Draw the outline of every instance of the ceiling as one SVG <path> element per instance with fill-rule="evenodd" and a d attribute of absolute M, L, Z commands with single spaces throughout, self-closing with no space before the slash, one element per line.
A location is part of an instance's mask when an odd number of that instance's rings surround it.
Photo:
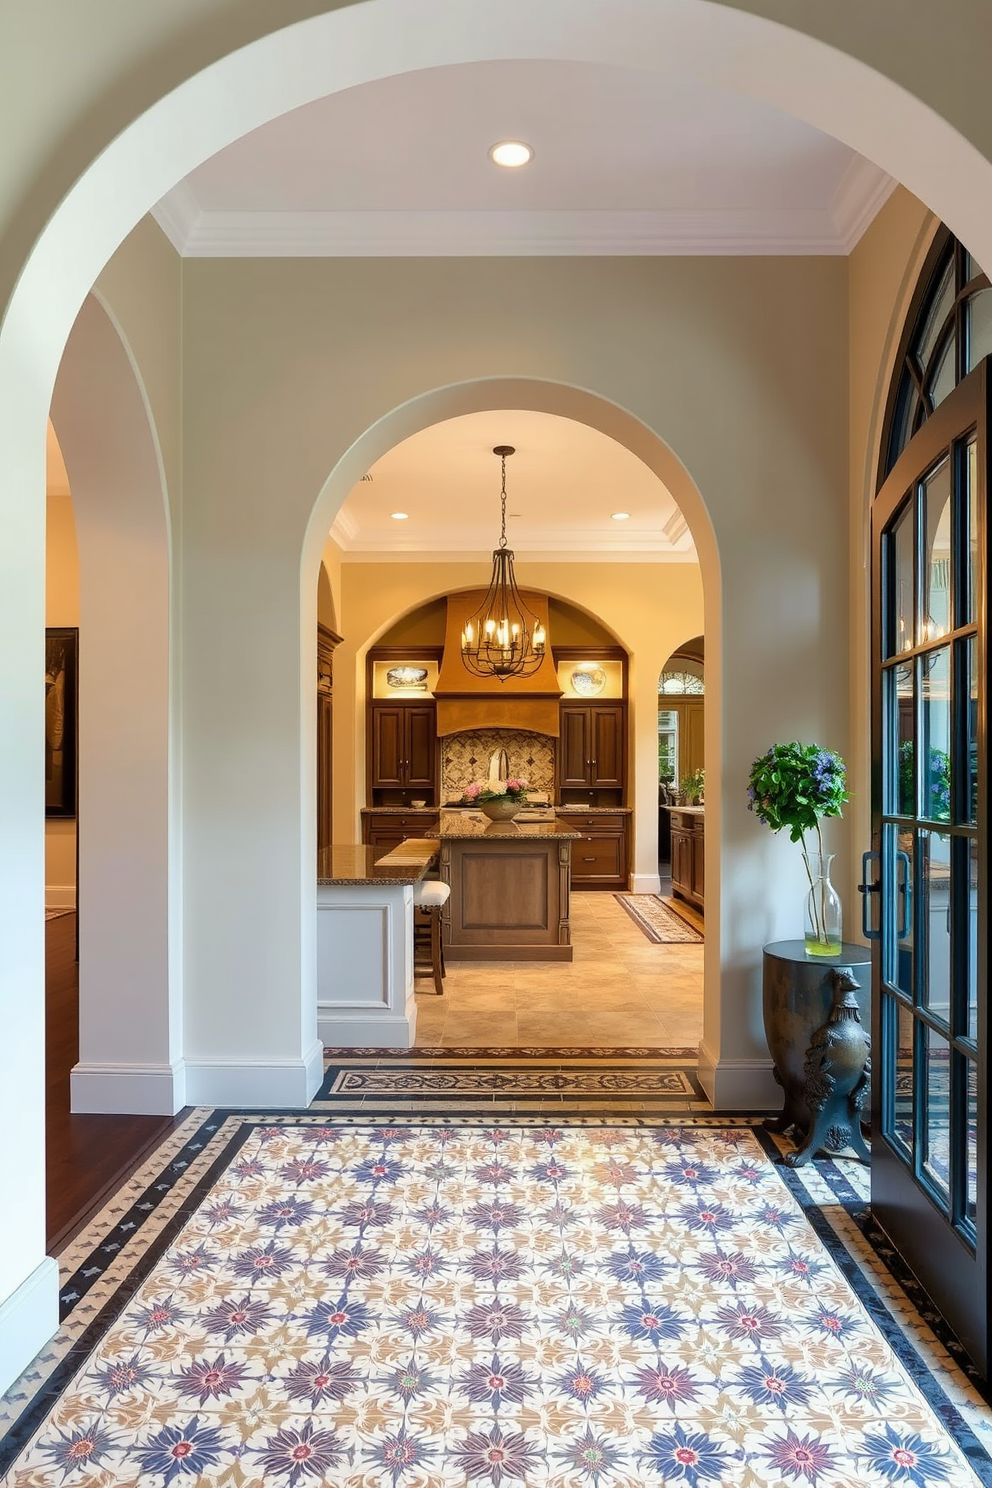
<path fill-rule="evenodd" d="M 517 452 L 507 460 L 507 536 L 516 555 L 568 559 L 643 561 L 645 553 L 675 561 L 696 562 L 695 549 L 683 518 L 667 488 L 636 456 L 601 432 L 563 417 L 526 410 L 500 410 L 469 414 L 435 424 L 394 446 L 370 469 L 371 478 L 356 485 L 340 510 L 331 532 L 350 561 L 425 553 L 476 558 L 492 551 L 500 536 L 500 460 L 492 453 L 494 445 L 512 444 Z M 613 521 L 612 512 L 628 511 L 628 521 Z M 393 520 L 393 511 L 407 512 L 408 520 Z"/>
<path fill-rule="evenodd" d="M 468 64 L 406 73 L 336 93 L 278 118 L 245 136 L 200 166 L 159 203 L 154 213 L 179 250 L 188 256 L 605 253 L 847 253 L 894 184 L 888 177 L 839 142 L 775 108 L 693 80 L 583 63 L 530 60 Z M 487 159 L 489 146 L 506 137 L 523 138 L 536 150 L 532 164 L 518 171 L 499 170 Z"/>

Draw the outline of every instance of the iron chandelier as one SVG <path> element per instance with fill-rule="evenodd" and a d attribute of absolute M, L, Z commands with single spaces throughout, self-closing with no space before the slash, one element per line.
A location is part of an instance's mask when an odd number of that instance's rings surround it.
<path fill-rule="evenodd" d="M 461 639 L 462 660 L 467 670 L 480 677 L 494 677 L 503 683 L 508 677 L 533 675 L 543 663 L 547 641 L 547 631 L 542 621 L 523 601 L 515 580 L 513 551 L 507 547 L 506 528 L 506 459 L 515 453 L 514 447 L 503 445 L 494 447 L 493 453 L 501 459 L 501 534 L 498 547 L 494 550 L 492 573 L 488 589 L 482 603 L 467 620 Z"/>

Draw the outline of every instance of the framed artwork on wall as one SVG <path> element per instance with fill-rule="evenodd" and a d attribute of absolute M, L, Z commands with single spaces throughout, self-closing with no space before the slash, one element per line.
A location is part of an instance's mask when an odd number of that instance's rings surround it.
<path fill-rule="evenodd" d="M 77 712 L 78 628 L 71 627 L 46 628 L 45 685 L 45 800 L 46 818 L 75 818 L 77 811 Z"/>

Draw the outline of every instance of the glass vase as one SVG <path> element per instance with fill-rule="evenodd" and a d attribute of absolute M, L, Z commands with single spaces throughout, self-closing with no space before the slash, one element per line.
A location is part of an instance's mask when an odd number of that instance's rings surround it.
<path fill-rule="evenodd" d="M 805 952 L 808 957 L 836 957 L 842 953 L 842 908 L 840 899 L 830 879 L 831 866 L 835 855 L 816 852 L 803 852 L 810 886 L 806 901 L 805 922 Z"/>

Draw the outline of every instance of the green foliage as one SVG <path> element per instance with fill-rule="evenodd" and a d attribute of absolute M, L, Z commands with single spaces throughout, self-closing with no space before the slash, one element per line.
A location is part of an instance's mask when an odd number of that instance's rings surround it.
<path fill-rule="evenodd" d="M 695 803 L 703 793 L 705 782 L 705 771 L 700 768 L 686 774 L 680 782 L 680 793 L 686 798 L 689 803 Z"/>
<path fill-rule="evenodd" d="M 791 742 L 773 746 L 752 764 L 748 785 L 749 809 L 775 833 L 788 827 L 792 842 L 804 840 L 805 831 L 818 830 L 819 819 L 842 815 L 842 806 L 849 798 L 845 788 L 846 770 L 840 756 L 817 745 Z"/>

